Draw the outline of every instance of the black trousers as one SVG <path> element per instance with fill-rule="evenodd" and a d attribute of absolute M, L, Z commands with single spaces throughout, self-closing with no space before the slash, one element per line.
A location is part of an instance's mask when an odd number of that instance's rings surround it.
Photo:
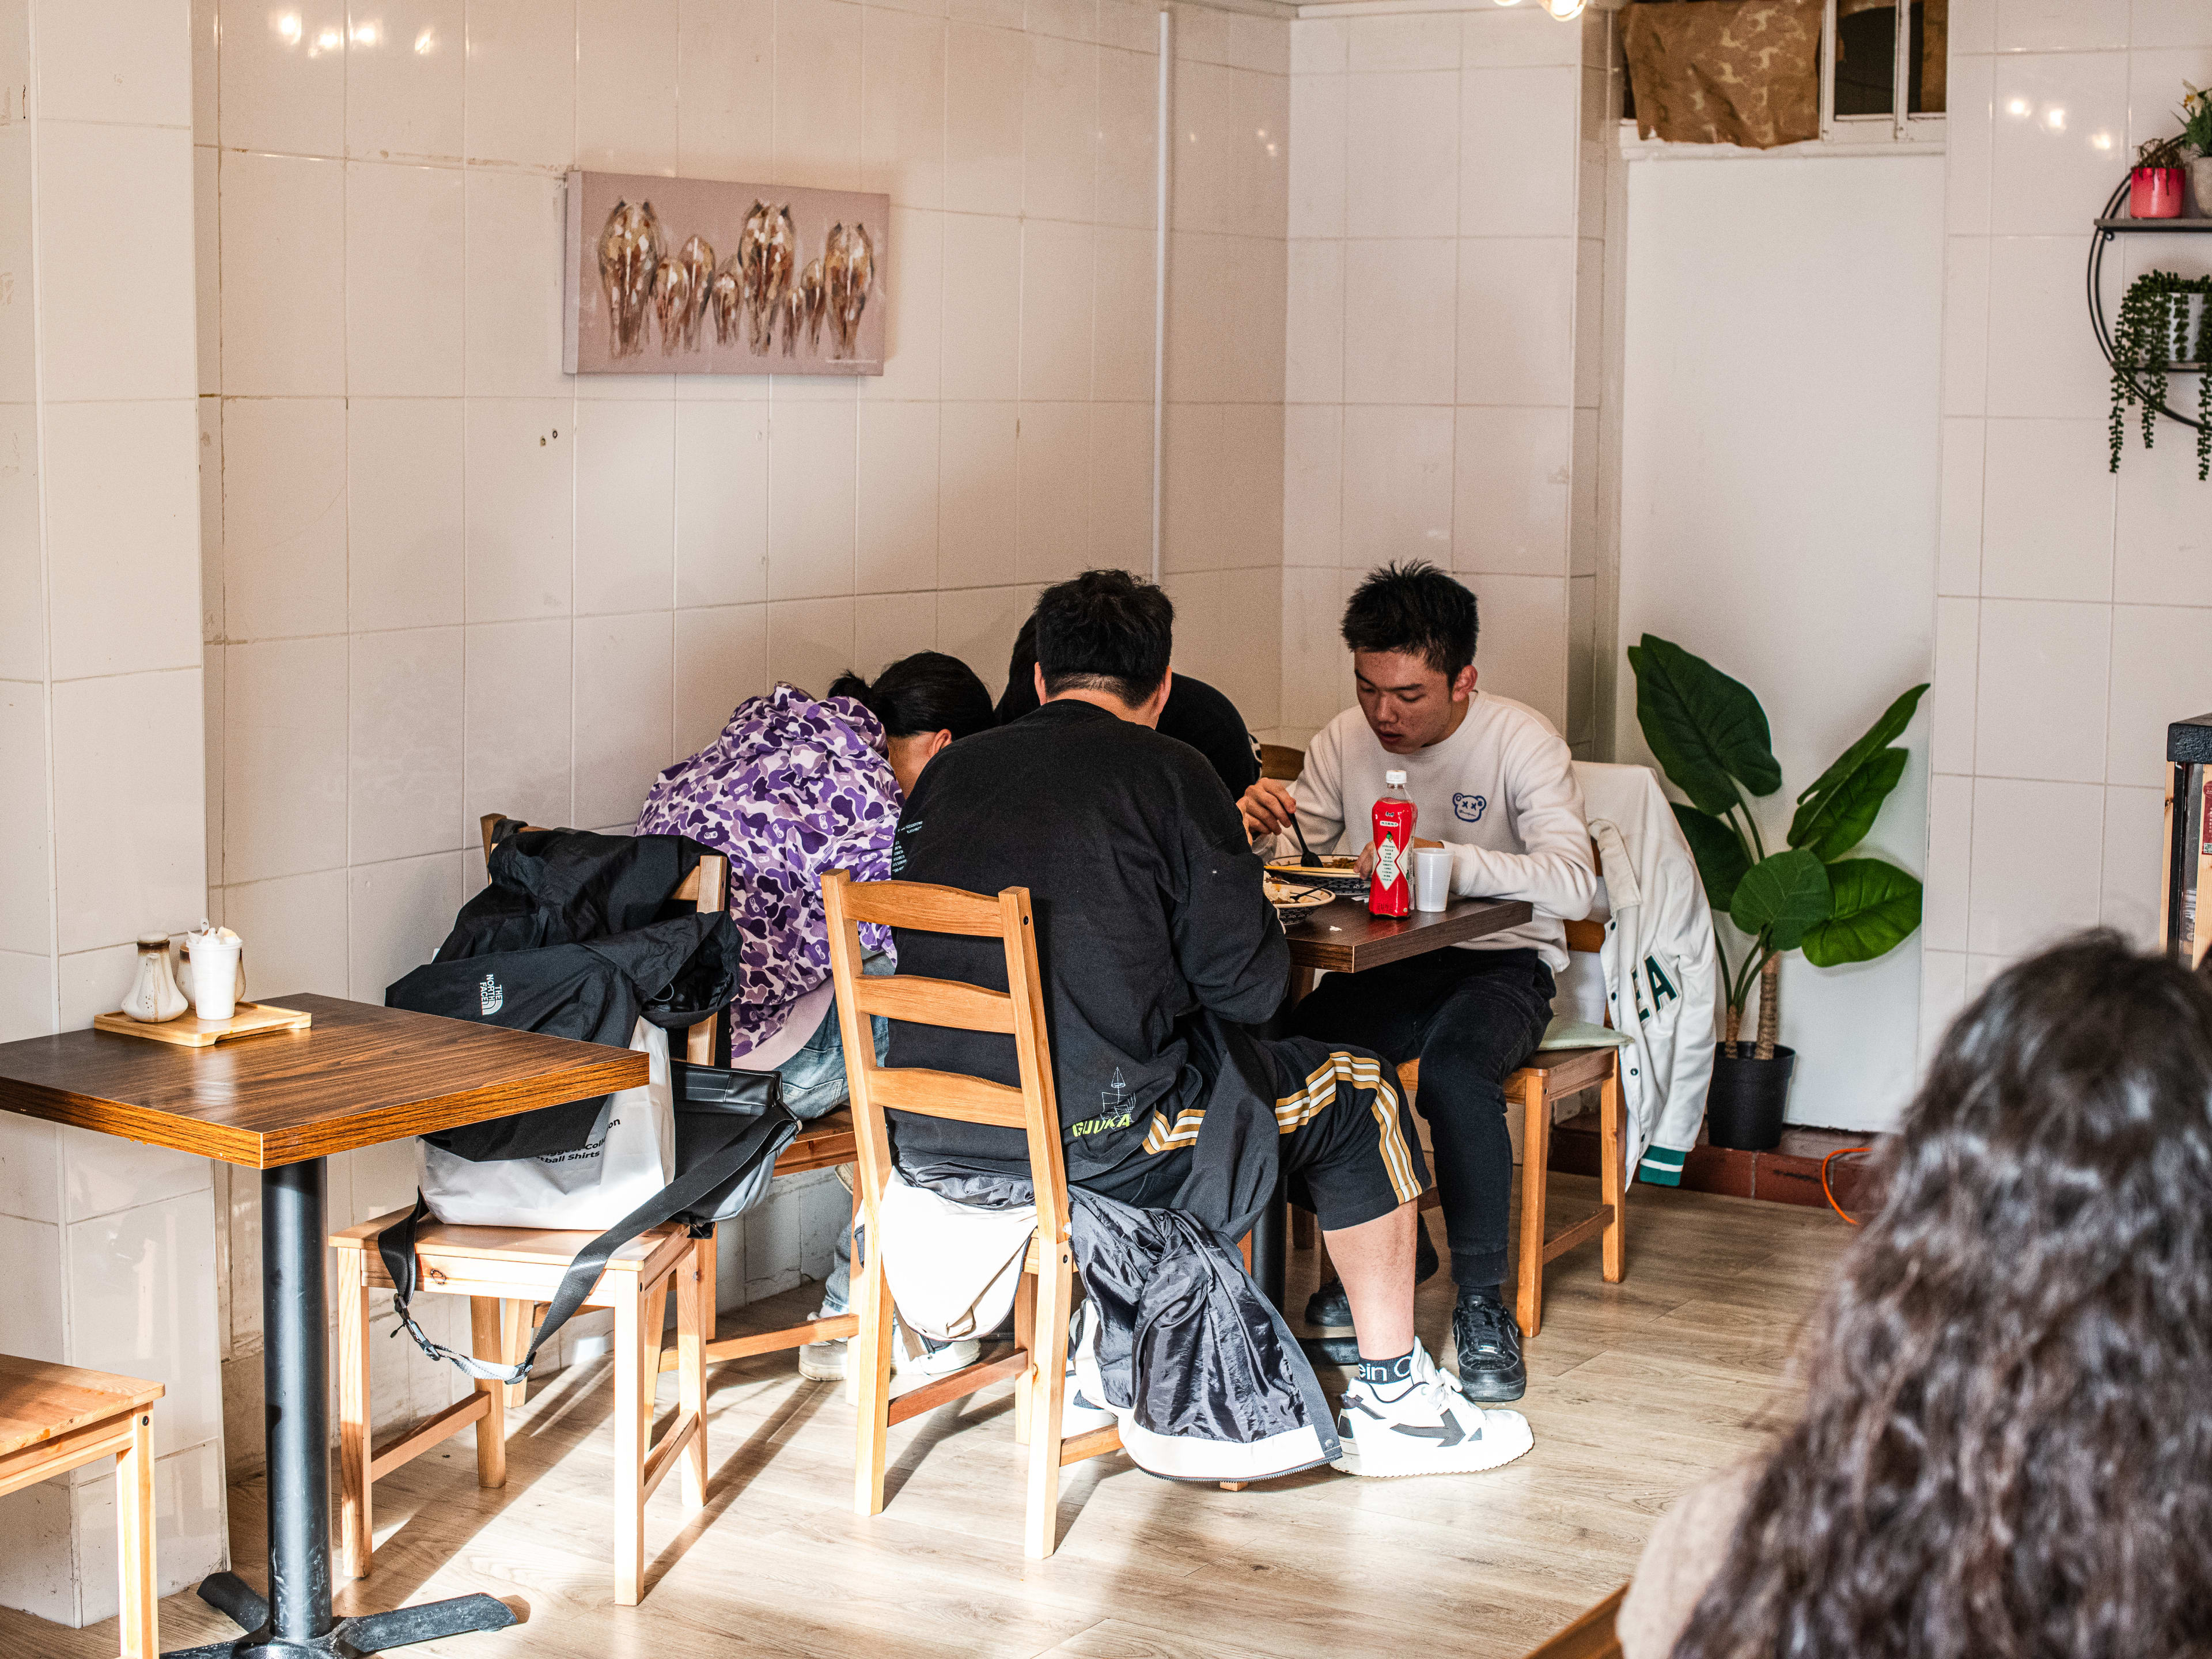
<path fill-rule="evenodd" d="M 1416 1058 L 1422 1063 L 1415 1106 L 1431 1124 L 1434 1172 L 1444 1216 L 1455 1280 L 1462 1288 L 1500 1285 L 1505 1274 L 1513 1162 L 1502 1082 L 1535 1051 L 1551 1016 L 1553 976 L 1534 949 L 1491 951 L 1450 948 L 1352 974 L 1330 974 L 1297 1006 L 1293 1020 L 1298 1033 L 1325 1042 L 1357 1043 L 1398 1065 Z"/>

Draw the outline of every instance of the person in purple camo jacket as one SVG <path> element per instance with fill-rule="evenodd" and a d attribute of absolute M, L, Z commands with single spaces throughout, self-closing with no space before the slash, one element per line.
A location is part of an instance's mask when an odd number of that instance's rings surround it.
<path fill-rule="evenodd" d="M 712 744 L 660 773 L 636 822 L 637 832 L 684 834 L 730 859 L 729 912 L 741 940 L 738 981 L 729 1011 L 732 1064 L 781 1074 L 785 1103 L 803 1120 L 821 1116 L 848 1099 L 842 1036 L 834 1000 L 820 880 L 825 871 L 844 868 L 861 881 L 885 879 L 903 799 L 930 760 L 952 741 L 995 724 L 992 696 L 968 665 L 946 654 L 925 651 L 888 665 L 872 685 L 848 671 L 818 700 L 787 682 L 739 704 Z M 842 1376 L 842 1343 L 810 1345 L 800 1358 L 805 1375 Z M 823 1311 L 844 1311 L 850 1241 L 841 1237 Z M 863 927 L 870 973 L 892 969 L 889 929 Z M 888 1044 L 888 1022 L 877 1018 L 873 1035 L 879 1060 Z"/>

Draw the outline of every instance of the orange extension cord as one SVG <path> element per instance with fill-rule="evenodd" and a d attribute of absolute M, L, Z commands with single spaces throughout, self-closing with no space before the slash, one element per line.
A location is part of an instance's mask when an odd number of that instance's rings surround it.
<path fill-rule="evenodd" d="M 1863 1154 L 1875 1150 L 1870 1145 L 1838 1148 L 1825 1156 L 1821 1161 L 1820 1182 L 1823 1194 L 1834 1212 L 1850 1224 L 1856 1226 L 1860 1224 L 1858 1219 L 1844 1210 L 1835 1199 L 1829 1182 L 1829 1166 L 1837 1158 Z"/>

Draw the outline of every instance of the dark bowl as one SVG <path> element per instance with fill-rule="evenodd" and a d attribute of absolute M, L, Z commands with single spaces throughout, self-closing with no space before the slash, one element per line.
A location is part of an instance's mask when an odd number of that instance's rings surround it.
<path fill-rule="evenodd" d="M 1370 878 L 1358 872 L 1356 858 L 1345 854 L 1322 855 L 1322 868 L 1303 866 L 1295 856 L 1269 862 L 1267 872 L 1279 881 L 1318 888 L 1340 897 L 1365 897 L 1370 889 Z"/>

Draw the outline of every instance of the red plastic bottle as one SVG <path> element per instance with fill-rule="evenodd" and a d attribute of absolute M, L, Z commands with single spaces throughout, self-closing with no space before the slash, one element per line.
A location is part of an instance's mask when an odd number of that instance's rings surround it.
<path fill-rule="evenodd" d="M 1376 915 L 1402 916 L 1411 914 L 1411 849 L 1418 810 L 1405 792 L 1406 774 L 1392 769 L 1385 774 L 1386 793 L 1375 802 L 1370 817 L 1376 858 L 1370 879 L 1370 911 Z"/>

